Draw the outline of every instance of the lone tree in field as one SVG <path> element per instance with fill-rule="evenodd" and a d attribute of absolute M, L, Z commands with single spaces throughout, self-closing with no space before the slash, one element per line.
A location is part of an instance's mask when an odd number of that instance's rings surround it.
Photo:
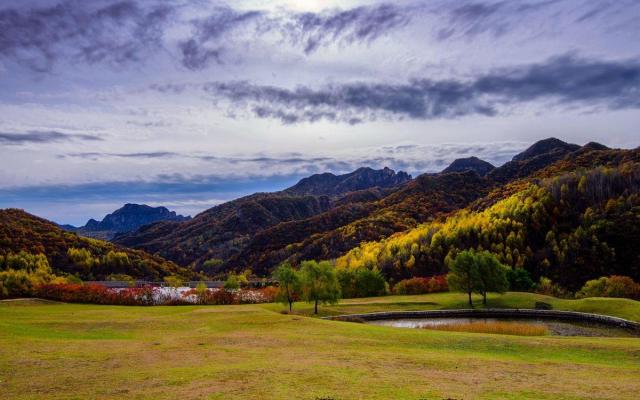
<path fill-rule="evenodd" d="M 500 263 L 495 255 L 487 251 L 484 251 L 475 253 L 475 258 L 478 265 L 479 274 L 478 275 L 479 281 L 475 291 L 483 296 L 483 305 L 487 305 L 487 292 L 495 292 L 502 293 L 506 292 L 509 288 L 508 273 L 510 268 Z"/>
<path fill-rule="evenodd" d="M 274 273 L 274 277 L 279 283 L 278 291 L 276 297 L 277 300 L 282 303 L 289 306 L 289 312 L 291 312 L 293 303 L 299 295 L 300 289 L 300 277 L 298 272 L 292 268 L 291 263 L 286 262 L 279 265 Z"/>
<path fill-rule="evenodd" d="M 477 290 L 480 281 L 479 276 L 479 266 L 476 257 L 475 251 L 471 250 L 466 250 L 459 253 L 449 264 L 450 273 L 447 276 L 447 282 L 450 289 L 454 291 L 458 291 L 467 293 L 469 306 L 473 308 L 473 304 L 471 296 L 472 293 Z"/>
<path fill-rule="evenodd" d="M 504 293 L 509 287 L 507 276 L 509 268 L 501 264 L 498 260 L 495 255 L 487 251 L 477 252 L 474 250 L 465 250 L 458 254 L 449 265 L 450 272 L 447 276 L 447 281 L 450 289 L 467 293 L 469 305 L 473 307 L 471 295 L 473 292 L 483 295 L 483 304 L 486 305 L 487 292 L 493 292 Z"/>
<path fill-rule="evenodd" d="M 333 267 L 331 263 L 327 261 L 323 261 L 319 263 L 313 260 L 301 262 L 301 286 L 303 297 L 306 301 L 314 303 L 314 313 L 318 314 L 318 304 L 335 304 L 339 300 L 341 292 L 340 285 Z"/>

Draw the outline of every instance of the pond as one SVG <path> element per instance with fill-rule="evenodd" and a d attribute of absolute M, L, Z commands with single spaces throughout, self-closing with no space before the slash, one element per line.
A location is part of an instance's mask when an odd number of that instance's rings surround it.
<path fill-rule="evenodd" d="M 630 330 L 624 328 L 596 322 L 581 322 L 556 319 L 516 318 L 493 318 L 471 317 L 437 317 L 435 318 L 406 318 L 377 320 L 367 321 L 366 323 L 374 325 L 395 327 L 402 328 L 419 328 L 449 330 L 456 330 L 454 325 L 475 324 L 480 323 L 489 324 L 500 323 L 529 324 L 535 327 L 544 327 L 549 335 L 562 336 L 616 337 L 636 337 L 639 335 Z"/>

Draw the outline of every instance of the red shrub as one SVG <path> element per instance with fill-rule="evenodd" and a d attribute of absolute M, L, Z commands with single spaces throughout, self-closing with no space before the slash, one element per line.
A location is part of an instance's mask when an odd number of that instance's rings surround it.
<path fill-rule="evenodd" d="M 213 291 L 207 290 L 206 302 L 203 304 L 221 305 L 238 304 L 239 302 L 235 293 L 229 290 L 225 289 L 221 289 Z"/>
<path fill-rule="evenodd" d="M 613 275 L 608 278 L 604 295 L 608 297 L 616 297 L 623 298 L 640 299 L 640 284 L 635 282 L 632 278 L 625 276 Z"/>
<path fill-rule="evenodd" d="M 439 275 L 428 278 L 424 277 L 416 277 L 400 281 L 394 286 L 393 290 L 394 294 L 421 294 L 448 291 L 448 288 L 445 275 Z"/>
<path fill-rule="evenodd" d="M 149 287 L 117 289 L 113 289 L 97 284 L 46 284 L 38 286 L 35 290 L 35 296 L 48 299 L 66 302 L 121 305 L 154 305 L 153 288 Z"/>
<path fill-rule="evenodd" d="M 274 302 L 277 294 L 278 292 L 278 288 L 274 286 L 268 286 L 266 287 L 258 290 L 262 295 L 264 298 L 265 302 L 270 303 Z"/>

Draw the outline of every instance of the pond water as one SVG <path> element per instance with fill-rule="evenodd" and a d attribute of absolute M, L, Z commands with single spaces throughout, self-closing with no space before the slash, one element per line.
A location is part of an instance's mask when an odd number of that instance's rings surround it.
<path fill-rule="evenodd" d="M 427 318 L 395 319 L 367 321 L 368 324 L 383 326 L 389 326 L 401 328 L 422 328 L 435 327 L 439 325 L 464 324 L 476 322 L 512 322 L 541 325 L 545 326 L 551 335 L 562 336 L 616 337 L 637 337 L 638 335 L 631 331 L 626 329 L 605 324 L 592 322 L 581 322 L 551 319 L 546 319 L 522 318 L 518 319 L 512 318 L 478 318 L 459 317 L 455 318 Z"/>

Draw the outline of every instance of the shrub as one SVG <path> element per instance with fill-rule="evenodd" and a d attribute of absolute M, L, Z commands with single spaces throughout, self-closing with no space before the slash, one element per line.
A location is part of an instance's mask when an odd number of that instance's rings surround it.
<path fill-rule="evenodd" d="M 549 279 L 545 277 L 541 277 L 538 283 L 535 287 L 535 292 L 541 294 L 562 298 L 570 297 L 570 294 L 563 288 Z"/>
<path fill-rule="evenodd" d="M 445 275 L 439 275 L 428 278 L 424 277 L 416 277 L 399 281 L 393 288 L 393 294 L 422 294 L 440 292 L 448 291 L 448 287 Z"/>
<path fill-rule="evenodd" d="M 507 277 L 509 282 L 509 286 L 511 290 L 516 291 L 530 291 L 534 286 L 534 282 L 531 277 L 528 271 L 523 268 L 515 267 L 517 268 L 511 268 L 507 273 Z"/>
<path fill-rule="evenodd" d="M 263 302 L 271 303 L 276 301 L 276 299 L 278 292 L 278 288 L 274 286 L 269 286 L 259 289 L 256 290 L 260 292 L 261 292 L 262 296 L 265 301 Z"/>
<path fill-rule="evenodd" d="M 248 277 L 252 272 L 249 270 L 245 270 L 242 274 L 238 274 L 232 273 L 228 275 L 227 279 L 224 283 L 224 288 L 229 289 L 238 289 L 242 287 L 249 287 L 249 282 Z"/>
<path fill-rule="evenodd" d="M 77 303 L 109 304 L 114 305 L 128 305 L 147 306 L 157 304 L 159 300 L 157 295 L 152 287 L 113 289 L 98 284 L 51 283 L 38 286 L 34 291 L 35 296 L 47 299 L 66 302 Z"/>
<path fill-rule="evenodd" d="M 593 280 L 587 281 L 580 291 L 575 296 L 579 298 L 592 297 L 614 297 L 623 298 L 640 299 L 640 285 L 634 281 L 630 277 L 613 275 L 609 277 L 603 277 Z"/>
<path fill-rule="evenodd" d="M 552 310 L 553 308 L 554 307 L 550 304 L 545 302 L 536 301 L 534 307 L 535 309 L 540 310 Z"/>
<path fill-rule="evenodd" d="M 597 279 L 587 281 L 582 288 L 575 296 L 579 298 L 592 297 L 604 297 L 605 295 L 608 278 L 606 277 L 602 277 Z"/>
<path fill-rule="evenodd" d="M 388 285 L 381 273 L 376 269 L 360 268 L 355 270 L 342 269 L 337 271 L 337 278 L 341 287 L 342 296 L 346 298 L 381 296 L 387 294 L 388 290 Z"/>
<path fill-rule="evenodd" d="M 609 278 L 607 284 L 606 297 L 619 297 L 636 299 L 640 299 L 640 284 L 636 283 L 631 277 L 614 275 Z"/>

